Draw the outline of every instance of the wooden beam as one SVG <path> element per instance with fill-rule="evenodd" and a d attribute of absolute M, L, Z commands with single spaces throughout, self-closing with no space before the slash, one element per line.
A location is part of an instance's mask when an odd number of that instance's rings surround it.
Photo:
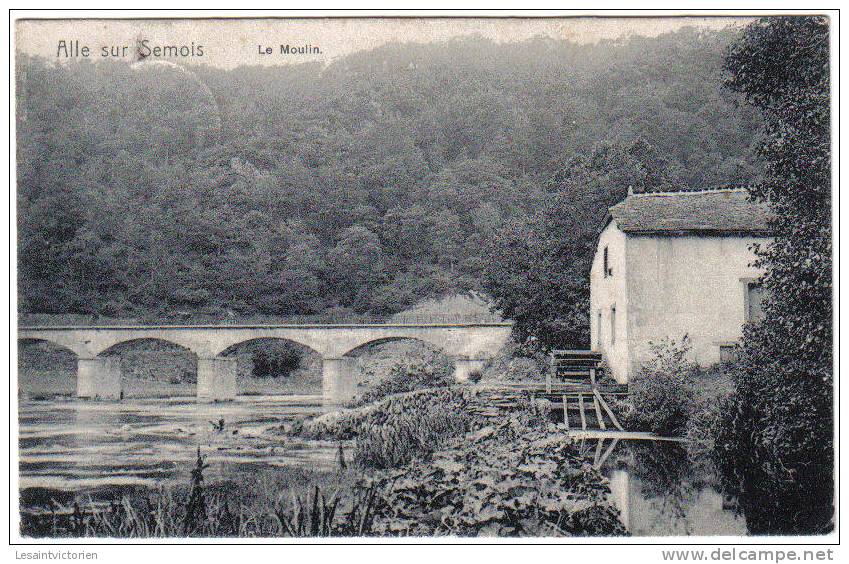
<path fill-rule="evenodd" d="M 596 390 L 594 392 L 595 397 L 597 398 L 608 414 L 615 427 L 621 431 L 624 431 L 624 429 L 618 420 L 601 394 Z"/>
<path fill-rule="evenodd" d="M 582 430 L 586 430 L 587 429 L 584 405 L 583 394 L 579 392 L 578 396 L 579 402 L 579 407 Z"/>
<path fill-rule="evenodd" d="M 611 430 L 602 431 L 598 429 L 588 429 L 584 431 L 578 429 L 574 429 L 565 434 L 569 437 L 579 441 L 590 440 L 597 440 L 601 438 L 617 438 L 623 440 L 635 439 L 669 442 L 687 443 L 687 439 L 680 437 L 661 437 L 649 432 L 638 432 Z"/>
<path fill-rule="evenodd" d="M 606 430 L 606 425 L 603 418 L 602 412 L 600 408 L 597 395 L 597 390 L 594 390 L 593 401 L 595 411 L 599 424 L 599 425 L 602 430 Z"/>
<path fill-rule="evenodd" d="M 601 457 L 599 461 L 598 468 L 601 468 L 614 450 L 620 440 L 618 438 L 614 438 L 610 445 Z"/>
<path fill-rule="evenodd" d="M 566 394 L 562 395 L 563 417 L 564 423 L 567 430 L 571 429 L 568 416 L 568 402 Z"/>
<path fill-rule="evenodd" d="M 598 440 L 596 449 L 595 450 L 593 465 L 596 468 L 600 468 L 600 462 L 602 450 L 605 439 L 603 438 Z"/>

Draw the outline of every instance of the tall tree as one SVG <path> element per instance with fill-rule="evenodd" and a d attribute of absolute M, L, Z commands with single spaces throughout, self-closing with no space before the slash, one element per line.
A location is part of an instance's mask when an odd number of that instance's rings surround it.
<path fill-rule="evenodd" d="M 589 274 L 598 233 L 609 207 L 624 197 L 629 187 L 639 191 L 676 189 L 682 186 L 681 180 L 668 171 L 669 166 L 648 143 L 638 139 L 628 147 L 601 145 L 587 157 L 574 157 L 548 181 L 548 194 L 539 210 L 507 224 L 492 238 L 483 270 L 483 285 L 493 298 L 497 307 L 515 322 L 516 338 L 533 348 L 586 347 L 589 343 Z"/>
<path fill-rule="evenodd" d="M 737 464 L 726 465 L 726 472 L 747 495 L 742 497 L 752 532 L 821 533 L 833 527 L 833 343 L 829 33 L 828 19 L 821 17 L 772 17 L 753 22 L 730 48 L 726 61 L 730 76 L 727 87 L 742 94 L 762 113 L 765 129 L 759 151 L 765 165 L 763 182 L 752 188 L 752 197 L 769 203 L 774 213 L 770 224 L 775 240 L 759 249 L 759 263 L 766 269 L 763 278 L 765 293 L 763 322 L 746 328 L 735 406 L 721 446 Z"/>

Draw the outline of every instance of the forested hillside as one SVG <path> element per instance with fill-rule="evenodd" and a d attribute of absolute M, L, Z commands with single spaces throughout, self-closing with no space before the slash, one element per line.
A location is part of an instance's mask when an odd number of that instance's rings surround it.
<path fill-rule="evenodd" d="M 325 67 L 315 64 L 269 68 L 179 68 L 168 63 L 51 65 L 42 60 L 18 56 L 17 77 L 19 306 L 22 312 L 84 313 L 104 316 L 239 315 L 293 315 L 352 311 L 387 316 L 421 299 L 456 290 L 491 290 L 500 283 L 491 261 L 523 258 L 507 251 L 523 228 L 559 210 L 549 228 L 562 230 L 567 241 L 558 252 L 574 285 L 564 285 L 565 299 L 578 300 L 596 223 L 630 184 L 640 189 L 696 188 L 749 181 L 754 175 L 752 144 L 760 127 L 751 111 L 721 86 L 723 54 L 735 33 L 683 30 L 672 34 L 587 45 L 544 39 L 518 44 L 496 44 L 478 37 L 437 44 L 396 44 L 342 58 Z"/>

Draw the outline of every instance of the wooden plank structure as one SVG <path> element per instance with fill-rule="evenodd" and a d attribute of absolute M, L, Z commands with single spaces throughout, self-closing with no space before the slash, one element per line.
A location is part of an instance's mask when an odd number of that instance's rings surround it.
<path fill-rule="evenodd" d="M 554 380 L 568 384 L 582 385 L 588 383 L 595 384 L 596 378 L 596 372 L 602 360 L 601 352 L 574 350 L 553 350 L 550 357 L 550 369 L 546 379 L 546 393 L 551 393 Z"/>
<path fill-rule="evenodd" d="M 598 390 L 595 390 L 594 393 L 598 401 L 604 408 L 613 423 L 616 428 L 620 430 L 624 430 L 622 426 L 611 409 Z"/>
<path fill-rule="evenodd" d="M 627 395 L 627 386 L 613 383 L 600 384 L 597 377 L 602 358 L 601 352 L 574 350 L 556 350 L 551 353 L 550 370 L 546 377 L 545 394 L 550 400 L 552 395 L 563 405 L 563 419 L 567 430 L 571 429 L 569 417 L 570 399 L 575 398 L 580 419 L 581 430 L 585 431 L 589 428 L 585 401 L 591 401 L 597 427 L 603 431 L 607 430 L 606 415 L 613 427 L 620 431 L 624 430 L 602 394 L 617 396 Z"/>
<path fill-rule="evenodd" d="M 595 410 L 597 420 L 601 429 L 604 430 L 606 429 L 606 425 L 602 414 L 596 394 L 593 394 L 593 403 Z"/>
<path fill-rule="evenodd" d="M 591 433 L 595 432 L 610 433 L 625 432 L 605 398 L 626 396 L 628 392 L 627 386 L 597 377 L 602 354 L 592 351 L 553 351 L 551 358 L 551 369 L 544 382 L 500 382 L 494 385 L 482 384 L 479 388 L 486 400 L 486 408 L 478 408 L 480 415 L 494 415 L 501 409 L 511 409 L 520 397 L 530 397 L 547 399 L 552 410 L 562 409 L 564 427 L 571 434 Z"/>
<path fill-rule="evenodd" d="M 648 440 L 664 442 L 673 442 L 682 443 L 687 442 L 687 438 L 677 437 L 664 437 L 655 435 L 654 433 L 641 431 L 618 431 L 594 429 L 580 430 L 575 429 L 568 432 L 567 435 L 575 439 L 584 440 L 617 439 L 624 440 Z"/>

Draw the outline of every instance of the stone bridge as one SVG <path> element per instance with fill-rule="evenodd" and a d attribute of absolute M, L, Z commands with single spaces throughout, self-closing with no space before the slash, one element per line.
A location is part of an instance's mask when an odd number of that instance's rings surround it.
<path fill-rule="evenodd" d="M 430 344 L 454 359 L 456 380 L 465 382 L 471 372 L 479 369 L 510 339 L 512 323 L 459 323 L 455 324 L 344 324 L 322 325 L 203 325 L 19 327 L 17 339 L 47 341 L 73 351 L 78 356 L 77 397 L 109 399 L 120 399 L 122 395 L 120 359 L 102 354 L 120 343 L 144 339 L 157 339 L 178 345 L 197 354 L 197 395 L 199 399 L 215 401 L 233 399 L 237 395 L 236 380 L 236 359 L 220 355 L 227 349 L 240 343 L 260 339 L 283 339 L 308 347 L 322 357 L 323 394 L 327 401 L 342 402 L 354 394 L 353 366 L 354 358 L 348 355 L 355 349 L 374 342 L 403 339 L 414 339 Z"/>

